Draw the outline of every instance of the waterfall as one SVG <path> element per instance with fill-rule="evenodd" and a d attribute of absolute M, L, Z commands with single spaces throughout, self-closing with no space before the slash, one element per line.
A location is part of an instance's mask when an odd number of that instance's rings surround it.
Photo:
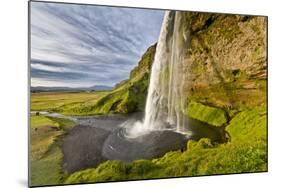
<path fill-rule="evenodd" d="M 145 116 L 143 122 L 135 122 L 133 127 L 130 131 L 130 134 L 134 136 L 141 134 L 145 134 L 146 131 L 164 129 L 168 127 L 180 132 L 185 132 L 185 123 L 184 113 L 186 106 L 186 101 L 187 97 L 184 92 L 187 73 L 185 70 L 186 57 L 188 45 L 188 31 L 186 31 L 186 27 L 182 23 L 184 18 L 182 13 L 178 11 L 167 11 L 164 17 L 154 59 L 151 72 L 145 111 Z"/>
<path fill-rule="evenodd" d="M 152 68 L 145 111 L 145 117 L 143 125 L 146 129 L 158 129 L 164 126 L 168 123 L 170 126 L 174 126 L 177 131 L 183 131 L 185 122 L 184 119 L 184 112 L 186 105 L 186 100 L 187 96 L 184 95 L 184 88 L 186 84 L 185 82 L 187 74 L 183 66 L 187 56 L 184 53 L 188 46 L 187 33 L 182 23 L 183 16 L 181 12 L 177 11 L 167 11 L 165 14 L 161 29 L 160 35 L 157 46 L 154 61 Z"/>

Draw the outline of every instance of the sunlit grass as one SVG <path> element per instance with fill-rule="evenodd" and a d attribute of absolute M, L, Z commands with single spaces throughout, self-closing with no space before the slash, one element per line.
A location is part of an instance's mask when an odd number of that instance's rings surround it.
<path fill-rule="evenodd" d="M 37 116 L 33 115 L 35 116 L 31 116 L 31 154 L 31 183 L 33 186 L 40 185 L 53 185 L 61 183 L 63 179 L 62 160 L 63 155 L 60 148 L 60 137 L 65 134 L 67 130 L 71 129 L 74 126 L 78 124 L 68 119 L 53 117 L 48 117 L 41 115 Z"/>
<path fill-rule="evenodd" d="M 34 111 L 47 111 L 54 110 L 58 108 L 67 108 L 68 105 L 72 106 L 73 105 L 84 104 L 89 105 L 93 104 L 101 97 L 108 93 L 107 91 L 98 91 L 96 92 L 48 92 L 32 93 L 31 96 L 31 110 Z"/>
<path fill-rule="evenodd" d="M 57 122 L 53 121 L 47 117 L 40 115 L 37 116 L 33 115 L 31 117 L 31 126 L 32 128 L 36 128 L 44 126 L 59 127 L 59 124 Z"/>

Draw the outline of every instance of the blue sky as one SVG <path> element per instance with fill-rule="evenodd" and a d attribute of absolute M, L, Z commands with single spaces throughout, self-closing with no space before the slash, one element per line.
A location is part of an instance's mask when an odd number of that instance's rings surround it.
<path fill-rule="evenodd" d="M 96 85 L 105 85 L 112 86 L 122 80 L 127 79 L 131 70 L 136 66 L 142 55 L 150 45 L 154 44 L 158 39 L 159 33 L 165 11 L 159 10 L 137 9 L 83 5 L 61 4 L 51 3 L 31 2 L 31 86 L 55 86 L 84 87 Z"/>

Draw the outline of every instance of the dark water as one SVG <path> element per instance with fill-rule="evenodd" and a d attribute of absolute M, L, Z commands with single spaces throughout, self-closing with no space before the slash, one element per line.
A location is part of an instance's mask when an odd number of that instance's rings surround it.
<path fill-rule="evenodd" d="M 138 137 L 134 138 L 126 138 L 126 132 L 125 128 L 121 128 L 116 130 L 111 134 L 107 138 L 104 143 L 102 154 L 105 157 L 110 160 L 119 160 L 123 161 L 128 162 L 138 159 L 149 159 L 156 158 L 162 156 L 169 151 L 173 151 L 185 148 L 187 139 L 185 135 L 175 132 L 166 130 L 162 131 L 152 131 L 148 133 Z"/>
<path fill-rule="evenodd" d="M 91 117 L 69 117 L 79 123 L 80 126 L 74 127 L 64 138 L 62 144 L 62 149 L 64 156 L 64 168 L 66 172 L 71 173 L 75 171 L 96 166 L 102 162 L 109 160 L 120 160 L 126 162 L 128 162 L 139 159 L 151 159 L 163 156 L 166 153 L 170 151 L 181 150 L 181 151 L 186 150 L 187 140 L 198 140 L 201 138 L 209 138 L 214 142 L 225 142 L 225 132 L 223 128 L 214 127 L 196 120 L 191 119 L 187 119 L 186 129 L 192 133 L 187 135 L 170 130 L 159 130 L 151 131 L 143 135 L 136 137 L 127 137 L 127 128 L 119 125 L 129 120 L 136 121 L 142 119 L 143 115 L 142 113 L 134 113 L 136 114 L 124 115 L 90 116 Z"/>

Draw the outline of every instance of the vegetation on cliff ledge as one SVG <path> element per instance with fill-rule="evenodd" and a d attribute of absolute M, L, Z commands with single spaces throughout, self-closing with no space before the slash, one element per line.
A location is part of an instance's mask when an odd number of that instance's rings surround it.
<path fill-rule="evenodd" d="M 194 119 L 201 120 L 199 121 L 205 122 L 211 125 L 217 126 L 221 126 L 225 124 L 228 121 L 227 116 L 225 111 L 219 108 L 212 107 L 204 105 L 203 104 L 192 101 L 188 104 L 186 115 Z"/>

